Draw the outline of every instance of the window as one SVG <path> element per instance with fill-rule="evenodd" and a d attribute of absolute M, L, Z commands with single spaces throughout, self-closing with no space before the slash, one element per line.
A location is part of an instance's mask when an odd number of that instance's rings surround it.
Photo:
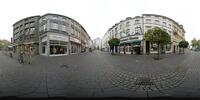
<path fill-rule="evenodd" d="M 30 29 L 30 34 L 34 34 L 33 33 L 35 29 L 36 28 L 32 27 Z"/>
<path fill-rule="evenodd" d="M 25 27 L 28 27 L 28 23 L 25 23 Z"/>
<path fill-rule="evenodd" d="M 146 23 L 150 23 L 151 21 L 151 19 L 146 19 L 146 21 L 145 19 Z"/>
<path fill-rule="evenodd" d="M 169 28 L 171 28 L 171 24 L 169 24 Z"/>
<path fill-rule="evenodd" d="M 135 34 L 142 34 L 142 31 L 141 26 L 137 26 L 136 28 L 135 26 Z"/>
<path fill-rule="evenodd" d="M 58 29 L 58 24 L 56 23 L 51 23 L 51 28 L 54 29 Z"/>
<path fill-rule="evenodd" d="M 151 51 L 157 51 L 157 46 L 158 48 L 157 44 L 151 44 Z"/>
<path fill-rule="evenodd" d="M 169 30 L 167 31 L 171 34 L 173 32 Z"/>
<path fill-rule="evenodd" d="M 21 29 L 20 34 L 20 35 L 24 33 L 23 32 Z"/>
<path fill-rule="evenodd" d="M 130 22 L 129 21 L 127 22 L 126 23 L 127 28 L 129 25 L 130 27 Z"/>
<path fill-rule="evenodd" d="M 151 26 L 145 26 L 145 28 L 149 28 L 148 29 L 153 27 Z"/>
<path fill-rule="evenodd" d="M 120 35 L 120 39 L 122 37 L 122 33 L 123 33 L 121 30 Z"/>
<path fill-rule="evenodd" d="M 21 29 L 23 25 L 20 25 L 20 27 Z"/>
<path fill-rule="evenodd" d="M 74 29 L 74 25 L 72 24 L 71 23 L 71 28 Z"/>
<path fill-rule="evenodd" d="M 28 27 L 26 30 L 25 28 L 25 34 L 28 35 L 29 31 Z"/>
<path fill-rule="evenodd" d="M 115 29 L 115 32 L 117 32 L 117 26 Z"/>
<path fill-rule="evenodd" d="M 163 26 L 166 26 L 166 22 L 163 22 Z"/>
<path fill-rule="evenodd" d="M 126 29 L 126 34 L 129 35 L 130 31 L 130 29 Z"/>
<path fill-rule="evenodd" d="M 120 29 L 122 29 L 122 25 L 120 23 Z"/>
<path fill-rule="evenodd" d="M 135 24 L 139 24 L 140 20 L 135 20 Z"/>
<path fill-rule="evenodd" d="M 155 20 L 155 23 L 158 24 L 159 24 L 160 21 L 159 20 Z"/>
<path fill-rule="evenodd" d="M 166 51 L 170 51 L 171 49 L 171 44 L 167 44 L 166 47 Z"/>
<path fill-rule="evenodd" d="M 65 31 L 66 33 L 67 29 L 65 25 L 61 25 L 61 31 Z"/>
<path fill-rule="evenodd" d="M 167 32 L 167 29 L 164 28 L 163 30 L 166 32 Z"/>

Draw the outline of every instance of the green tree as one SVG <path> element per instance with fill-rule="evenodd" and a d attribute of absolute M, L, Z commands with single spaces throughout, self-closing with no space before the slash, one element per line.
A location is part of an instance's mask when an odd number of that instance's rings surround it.
<path fill-rule="evenodd" d="M 184 53 L 184 49 L 188 47 L 189 45 L 190 44 L 186 41 L 184 40 L 180 42 L 179 42 L 178 46 L 181 48 L 183 48 L 183 55 Z"/>
<path fill-rule="evenodd" d="M 150 29 L 145 33 L 144 38 L 145 40 L 151 42 L 152 43 L 156 43 L 157 45 L 157 49 L 158 47 L 157 52 L 158 52 L 157 55 L 157 59 L 159 59 L 160 53 L 160 45 L 164 45 L 170 43 L 171 42 L 171 38 L 169 34 L 165 31 L 162 29 L 158 27 L 153 27 L 155 28 Z"/>
<path fill-rule="evenodd" d="M 7 40 L 3 39 L 2 41 L 0 38 L 0 49 L 2 49 L 10 45 L 12 44 Z"/>
<path fill-rule="evenodd" d="M 193 38 L 192 42 L 191 40 L 192 48 L 197 48 L 199 43 L 198 44 L 198 40 L 195 38 Z"/>
<path fill-rule="evenodd" d="M 117 38 L 113 38 L 109 40 L 108 43 L 110 47 L 112 54 L 114 53 L 114 47 L 116 47 L 117 48 L 120 42 L 121 41 Z"/>

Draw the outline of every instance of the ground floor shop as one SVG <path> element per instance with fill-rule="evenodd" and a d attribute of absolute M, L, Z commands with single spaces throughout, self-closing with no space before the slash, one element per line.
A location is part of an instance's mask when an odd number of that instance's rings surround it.
<path fill-rule="evenodd" d="M 26 53 L 30 53 L 30 51 L 32 55 L 36 55 L 40 53 L 38 52 L 39 46 L 39 44 L 34 42 L 28 42 L 26 43 L 22 43 L 15 45 L 15 43 L 12 47 L 13 49 L 13 53 L 20 53 L 21 52 Z"/>
<path fill-rule="evenodd" d="M 120 53 L 129 54 L 142 54 L 142 49 L 143 51 L 142 45 L 142 41 L 133 41 L 135 42 L 121 43 L 119 46 L 119 51 Z"/>
<path fill-rule="evenodd" d="M 79 39 L 73 37 L 69 37 L 68 35 L 59 34 L 55 33 L 48 33 L 42 36 L 40 36 L 39 53 L 40 55 L 51 56 L 59 56 L 63 55 L 76 54 L 81 52 L 81 43 Z"/>
<path fill-rule="evenodd" d="M 81 45 L 80 44 L 75 42 L 71 42 L 71 52 L 69 53 L 74 54 L 76 54 L 81 52 Z"/>
<path fill-rule="evenodd" d="M 119 53 L 124 54 L 153 54 L 158 52 L 158 45 L 154 43 L 149 43 L 151 42 L 147 41 L 144 40 L 142 35 L 137 35 L 139 36 L 133 36 L 125 37 L 120 39 L 120 43 L 119 46 L 118 46 L 114 48 L 115 50 L 113 51 Z M 180 49 L 178 46 L 179 42 L 180 41 L 173 41 L 172 39 L 171 43 L 163 45 L 160 45 L 159 48 L 161 54 L 170 53 L 178 53 Z M 111 51 L 111 50 L 109 46 L 105 47 L 104 46 L 104 51 L 112 52 Z"/>
<path fill-rule="evenodd" d="M 52 33 L 48 32 L 50 33 L 47 33 L 39 37 L 39 54 L 41 55 L 50 56 L 63 55 L 67 55 L 68 53 L 68 36 L 62 34 Z"/>

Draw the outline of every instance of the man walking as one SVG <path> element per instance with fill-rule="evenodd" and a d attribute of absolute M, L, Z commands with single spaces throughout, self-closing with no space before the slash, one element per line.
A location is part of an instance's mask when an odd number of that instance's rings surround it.
<path fill-rule="evenodd" d="M 29 59 L 28 63 L 31 64 L 32 62 L 33 49 L 31 46 L 30 46 L 28 54 L 28 61 Z"/>

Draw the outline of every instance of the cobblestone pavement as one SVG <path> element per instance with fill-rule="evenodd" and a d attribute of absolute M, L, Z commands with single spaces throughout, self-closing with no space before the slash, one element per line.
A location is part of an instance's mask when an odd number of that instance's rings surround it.
<path fill-rule="evenodd" d="M 32 65 L 26 64 L 19 64 L 15 58 L 11 58 L 7 56 L 0 52 L 0 96 L 8 96 L 31 97 L 53 97 L 57 96 L 74 97 L 148 97 L 166 96 L 181 97 L 196 97 L 200 96 L 200 71 L 199 64 L 200 52 L 195 52 L 189 51 L 183 55 L 175 54 L 171 54 L 161 55 L 162 60 L 153 60 L 154 55 L 123 55 L 123 54 L 112 56 L 108 53 L 104 52 L 96 51 L 92 53 L 84 53 L 65 56 L 57 57 L 52 57 L 38 56 L 34 57 Z"/>

